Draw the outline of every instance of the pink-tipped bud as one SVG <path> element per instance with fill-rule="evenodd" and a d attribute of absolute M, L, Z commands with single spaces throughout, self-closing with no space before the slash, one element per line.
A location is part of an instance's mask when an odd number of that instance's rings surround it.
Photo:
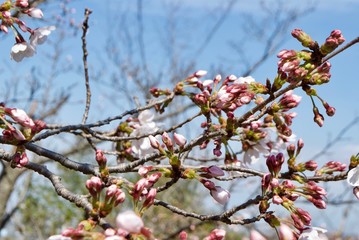
<path fill-rule="evenodd" d="M 200 78 L 206 75 L 207 73 L 207 71 L 203 70 L 199 70 L 197 71 L 192 75 L 195 77 Z"/>
<path fill-rule="evenodd" d="M 18 153 L 18 152 L 14 154 L 12 160 L 17 168 L 21 168 L 25 166 L 29 161 L 29 160 L 25 152 L 21 153 Z"/>
<path fill-rule="evenodd" d="M 213 182 L 202 178 L 200 181 L 203 185 L 205 187 L 210 190 L 216 189 L 214 188 L 216 187 L 215 184 Z"/>
<path fill-rule="evenodd" d="M 160 144 L 156 137 L 152 136 L 154 135 L 150 135 L 148 136 L 150 143 L 151 147 L 155 149 L 159 149 L 160 148 Z"/>
<path fill-rule="evenodd" d="M 184 136 L 180 134 L 174 133 L 174 140 L 177 145 L 181 147 L 184 147 L 187 141 L 185 137 Z"/>
<path fill-rule="evenodd" d="M 272 201 L 273 203 L 278 205 L 283 203 L 283 199 L 279 196 L 278 195 L 274 195 L 272 199 Z"/>
<path fill-rule="evenodd" d="M 96 160 L 99 166 L 105 166 L 107 162 L 107 160 L 105 156 L 102 151 L 98 149 L 97 151 L 96 149 Z"/>
<path fill-rule="evenodd" d="M 162 135 L 162 140 L 163 142 L 166 146 L 168 150 L 173 150 L 173 143 L 167 132 L 164 132 Z"/>
<path fill-rule="evenodd" d="M 139 175 L 143 177 L 147 176 L 148 172 L 152 170 L 153 168 L 153 166 L 143 166 L 139 168 L 138 173 Z"/>
<path fill-rule="evenodd" d="M 28 0 L 16 0 L 15 5 L 17 7 L 24 8 L 28 7 L 29 3 L 28 4 Z"/>
<path fill-rule="evenodd" d="M 310 160 L 306 162 L 305 163 L 305 169 L 309 171 L 313 171 L 316 170 L 317 166 L 318 168 L 318 165 L 314 160 Z"/>
<path fill-rule="evenodd" d="M 157 173 L 152 174 L 147 178 L 150 185 L 151 186 L 157 182 L 162 175 L 163 174 L 159 172 L 155 172 Z"/>
<path fill-rule="evenodd" d="M 19 124 L 25 127 L 32 128 L 36 127 L 35 126 L 35 124 L 33 120 L 28 116 L 24 110 L 15 108 L 5 108 L 5 112 L 15 121 Z"/>
<path fill-rule="evenodd" d="M 319 113 L 319 111 L 317 107 L 314 107 L 313 110 L 314 116 L 314 120 L 318 125 L 318 126 L 322 127 L 324 124 L 324 119 L 323 115 Z"/>
<path fill-rule="evenodd" d="M 151 188 L 147 195 L 146 194 L 146 199 L 143 204 L 143 207 L 146 208 L 151 207 L 149 206 L 153 205 L 157 192 L 157 189 L 155 188 Z"/>
<path fill-rule="evenodd" d="M 89 191 L 92 196 L 97 196 L 97 195 L 102 189 L 102 182 L 100 178 L 95 176 L 93 176 L 88 180 L 86 182 L 86 187 Z"/>
<path fill-rule="evenodd" d="M 187 240 L 188 236 L 187 232 L 183 231 L 181 231 L 179 235 L 179 240 Z"/>
<path fill-rule="evenodd" d="M 205 238 L 203 239 L 206 240 L 223 240 L 225 239 L 226 231 L 222 229 L 215 229 Z"/>
<path fill-rule="evenodd" d="M 294 29 L 292 32 L 292 36 L 298 40 L 304 47 L 312 48 L 316 45 L 315 41 L 313 41 L 311 37 L 303 31 L 300 29 Z"/>
<path fill-rule="evenodd" d="M 31 8 L 25 11 L 25 13 L 29 16 L 35 18 L 42 18 L 43 16 L 43 12 L 39 9 L 35 8 Z"/>

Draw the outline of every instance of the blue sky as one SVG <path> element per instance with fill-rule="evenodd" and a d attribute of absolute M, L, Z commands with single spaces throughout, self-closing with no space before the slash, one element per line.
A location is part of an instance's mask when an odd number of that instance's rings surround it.
<path fill-rule="evenodd" d="M 222 8 L 223 1 L 208 0 L 152 1 L 144 0 L 143 5 L 143 17 L 145 25 L 144 38 L 147 46 L 146 52 L 149 62 L 148 68 L 158 72 L 168 60 L 163 43 L 158 41 L 163 33 L 160 29 L 167 24 L 169 4 L 177 3 L 182 6 L 177 10 L 173 12 L 173 17 L 177 19 L 179 33 L 175 41 L 184 48 L 174 54 L 179 54 L 181 61 L 196 60 L 195 67 L 199 69 L 209 69 L 214 65 L 222 67 L 226 74 L 233 74 L 240 76 L 244 70 L 244 66 L 234 51 L 228 45 L 230 41 L 239 43 L 247 33 L 240 28 L 247 19 L 249 14 L 258 20 L 263 16 L 258 7 L 259 1 L 237 1 L 231 10 L 215 36 L 200 55 L 194 56 L 193 52 L 188 50 L 202 42 Z M 336 115 L 331 118 L 326 117 L 325 124 L 321 129 L 314 123 L 309 99 L 303 95 L 302 103 L 298 109 L 299 114 L 294 124 L 294 129 L 298 137 L 302 137 L 306 144 L 301 157 L 305 160 L 321 149 L 331 136 L 335 136 L 341 129 L 355 117 L 359 115 L 359 79 L 358 74 L 359 44 L 331 60 L 332 66 L 332 78 L 329 85 L 316 88 L 321 96 L 337 109 Z M 300 10 L 314 3 L 315 11 L 305 15 L 291 25 L 282 48 L 301 50 L 300 44 L 290 36 L 290 30 L 294 28 L 301 28 L 322 44 L 333 29 L 340 29 L 348 42 L 359 35 L 359 29 L 357 25 L 359 21 L 359 1 L 351 0 L 336 1 L 332 0 L 321 0 L 317 1 L 282 1 L 287 9 L 296 9 Z M 136 13 L 135 1 L 127 1 L 109 0 L 105 1 L 89 0 L 87 1 L 75 1 L 71 4 L 77 10 L 73 17 L 80 22 L 83 17 L 83 8 L 88 7 L 93 10 L 90 20 L 90 31 L 88 35 L 88 41 L 90 53 L 89 62 L 92 68 L 97 71 L 96 66 L 101 67 L 103 50 L 108 40 L 106 36 L 114 31 L 114 26 L 119 25 L 110 18 L 125 12 L 133 17 Z M 40 65 L 44 63 L 41 54 L 46 53 L 47 46 L 40 47 L 36 56 L 19 64 L 9 60 L 10 48 L 14 42 L 12 37 L 10 33 L 5 37 L 1 38 L 0 50 L 2 78 L 8 78 L 14 71 L 18 75 L 27 75 L 31 64 Z M 347 140 L 339 144 L 338 148 L 332 149 L 330 156 L 323 156 L 323 160 L 347 161 L 351 155 L 359 152 L 359 126 L 354 126 L 347 136 Z M 257 81 L 264 82 L 266 78 L 272 79 L 275 75 L 277 58 L 273 56 L 256 71 L 251 74 Z M 77 74 L 71 74 L 58 79 L 58 86 L 66 86 L 79 82 L 75 89 L 76 97 L 72 99 L 74 103 L 83 97 L 83 79 Z M 64 55 L 71 56 L 73 62 L 81 65 L 81 43 L 79 37 L 65 43 Z M 63 116 L 63 122 L 80 122 L 83 106 L 79 103 L 66 108 L 66 116 L 71 115 L 72 119 Z M 245 49 L 248 56 L 253 60 L 261 53 L 262 45 L 253 38 L 253 42 L 246 43 Z M 103 98 L 103 87 L 95 84 L 93 99 L 98 101 Z M 205 22 L 201 17 L 209 12 L 213 15 L 213 19 L 207 17 Z M 112 113 L 117 110 L 104 108 L 102 113 Z M 279 1 L 267 1 L 268 5 L 276 5 Z M 55 13 L 60 10 L 52 6 L 51 11 Z M 41 22 L 33 22 L 34 26 L 41 25 Z M 297 94 L 304 95 L 298 90 Z M 53 14 L 44 14 L 49 17 Z M 93 118 L 98 119 L 94 113 Z"/>

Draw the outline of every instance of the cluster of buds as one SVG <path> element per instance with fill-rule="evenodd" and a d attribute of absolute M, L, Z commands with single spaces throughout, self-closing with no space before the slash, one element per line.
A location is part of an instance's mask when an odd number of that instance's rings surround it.
<path fill-rule="evenodd" d="M 283 164 L 285 159 L 284 160 L 284 155 L 281 153 L 276 154 L 278 155 L 271 155 L 267 158 L 266 162 L 267 168 L 268 166 L 269 171 L 273 177 L 273 178 L 277 178 Z"/>
<path fill-rule="evenodd" d="M 279 101 L 280 102 L 276 102 L 272 103 L 272 104 L 268 110 L 268 114 L 270 114 L 266 117 L 265 121 L 267 125 L 273 122 L 279 133 L 289 138 L 292 134 L 292 129 L 291 131 L 290 127 L 292 124 L 293 119 L 298 115 L 294 112 L 287 113 L 289 110 L 294 108 L 298 106 L 302 98 L 302 97 L 299 96 L 294 94 L 292 90 L 290 90 L 283 95 Z"/>
<path fill-rule="evenodd" d="M 215 92 L 212 98 L 213 99 L 211 103 L 212 108 L 218 113 L 222 110 L 227 113 L 232 113 L 238 108 L 251 102 L 257 94 L 262 93 L 267 93 L 267 88 L 260 83 L 255 82 L 255 81 L 251 76 L 238 78 L 234 75 L 230 75 L 224 80 L 218 91 Z"/>
<path fill-rule="evenodd" d="M 15 144 L 20 144 L 27 141 L 31 140 L 33 136 L 43 130 L 47 126 L 44 122 L 40 120 L 34 120 L 29 117 L 24 110 L 15 108 L 9 108 L 1 106 L 0 109 L 0 120 L 4 123 L 5 127 L 3 131 L 3 137 L 5 141 Z M 5 116 L 9 116 L 16 123 L 23 127 L 22 131 L 17 129 L 10 123 L 5 118 Z"/>
<path fill-rule="evenodd" d="M 294 206 L 294 203 L 300 196 L 305 198 L 309 201 L 313 203 L 313 205 L 320 209 L 326 209 L 326 204 L 324 200 L 327 194 L 325 190 L 312 181 L 306 182 L 297 175 L 293 174 L 292 178 L 304 184 L 301 186 L 295 186 L 291 180 L 285 180 L 280 183 L 278 177 L 281 167 L 284 162 L 283 154 L 279 153 L 276 156 L 272 155 L 267 158 L 267 165 L 270 172 L 262 177 L 262 194 L 265 195 L 270 194 L 272 197 L 272 203 L 274 204 L 281 205 L 289 211 L 294 222 L 295 227 L 300 230 L 309 225 L 311 218 L 308 212 Z M 269 202 L 266 200 L 262 200 L 259 205 L 259 209 L 261 213 L 266 212 L 269 207 Z M 302 165 L 307 169 L 315 170 L 316 164 L 314 161 L 309 161 Z M 299 165 L 295 167 L 298 168 Z"/>
<path fill-rule="evenodd" d="M 317 85 L 329 82 L 331 76 L 330 72 L 330 64 L 326 62 L 322 64 L 321 59 L 328 54 L 336 49 L 341 44 L 345 41 L 340 31 L 335 29 L 326 40 L 324 44 L 319 47 L 317 42 L 313 41 L 309 35 L 299 29 L 293 29 L 292 34 L 297 40 L 301 42 L 303 46 L 308 48 L 312 51 L 304 50 L 300 51 L 288 50 L 281 50 L 277 56 L 281 59 L 278 63 L 278 75 L 274 82 L 273 87 L 274 91 L 278 90 L 286 82 L 296 82 L 300 80 L 307 84 L 313 85 Z"/>
<path fill-rule="evenodd" d="M 306 51 L 300 51 L 298 52 L 294 50 L 281 50 L 276 56 L 281 59 L 278 62 L 278 74 L 274 81 L 272 90 L 275 91 L 279 90 L 286 81 L 290 83 L 298 81 L 299 79 L 303 79 L 313 67 L 312 64 L 307 64 L 311 59 L 311 53 Z M 304 64 L 301 62 L 304 61 Z"/>
<path fill-rule="evenodd" d="M 144 198 L 140 212 L 141 212 L 150 207 L 154 202 L 157 193 L 157 189 L 153 187 L 154 185 L 159 179 L 162 175 L 163 174 L 158 172 L 150 175 L 145 174 L 144 177 L 137 181 L 137 182 L 132 189 L 130 193 L 132 195 L 136 208 L 140 200 L 141 202 Z M 143 172 L 142 169 L 141 172 Z"/>
<path fill-rule="evenodd" d="M 169 158 L 169 159 L 171 166 L 177 169 L 180 167 L 181 163 L 177 154 L 174 153 L 174 144 L 175 144 L 179 147 L 179 151 L 183 149 L 187 142 L 186 138 L 183 135 L 176 133 L 173 134 L 173 141 L 172 139 L 167 132 L 164 132 L 161 137 L 163 144 L 162 146 L 159 141 L 156 137 L 155 137 L 151 135 L 148 137 L 151 147 L 158 150 L 164 155 Z"/>
<path fill-rule="evenodd" d="M 320 47 L 320 51 L 324 56 L 332 52 L 340 45 L 345 41 L 345 39 L 342 34 L 340 30 L 333 30 L 330 35 L 326 40 L 324 44 Z"/>
<path fill-rule="evenodd" d="M 32 139 L 34 135 L 38 133 L 44 129 L 47 125 L 41 120 L 35 120 L 35 121 L 28 116 L 25 111 L 15 108 L 8 108 L 3 105 L 5 104 L 0 104 L 0 120 L 1 124 L 4 129 L 2 132 L 2 138 L 4 141 L 17 146 L 16 150 L 11 162 L 11 166 L 20 168 L 25 166 L 29 161 L 26 153 L 23 144 Z M 14 123 L 21 125 L 21 130 L 17 129 L 6 117 L 10 117 Z"/>
<path fill-rule="evenodd" d="M 27 24 L 16 17 L 11 16 L 11 11 L 16 11 L 34 18 L 42 18 L 43 14 L 41 10 L 36 8 L 30 7 L 28 0 L 18 0 L 14 1 L 6 1 L 0 5 L 0 18 L 1 22 L 0 27 L 0 31 L 8 33 L 10 27 L 12 29 L 15 36 L 16 44 L 12 47 L 11 52 L 11 58 L 19 63 L 24 57 L 32 57 L 36 53 L 36 49 L 37 45 L 44 43 L 51 31 L 55 30 L 54 26 L 43 27 L 41 28 L 32 29 L 26 25 Z M 30 33 L 30 38 L 29 42 L 27 42 L 16 27 L 15 24 L 21 31 Z"/>
<path fill-rule="evenodd" d="M 100 217 L 104 217 L 108 215 L 112 210 L 115 207 L 121 203 L 123 203 L 125 199 L 125 193 L 114 184 L 110 185 L 106 190 L 104 200 L 101 199 L 101 193 L 105 186 L 104 182 L 100 178 L 96 176 L 92 176 L 89 180 L 86 181 L 86 186 L 92 198 L 92 204 L 94 213 L 99 215 Z"/>
<path fill-rule="evenodd" d="M 322 167 L 315 172 L 316 177 L 317 176 L 320 176 L 324 174 L 326 174 L 330 175 L 334 173 L 335 172 L 342 172 L 346 170 L 347 166 L 346 164 L 340 162 L 330 161 L 329 161 Z"/>

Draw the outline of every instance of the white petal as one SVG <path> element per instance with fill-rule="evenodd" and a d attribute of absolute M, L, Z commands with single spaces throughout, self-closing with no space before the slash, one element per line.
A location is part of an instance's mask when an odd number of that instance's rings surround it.
<path fill-rule="evenodd" d="M 355 168 L 351 169 L 348 173 L 347 177 L 347 181 L 350 185 L 355 186 L 359 186 L 359 165 Z"/>

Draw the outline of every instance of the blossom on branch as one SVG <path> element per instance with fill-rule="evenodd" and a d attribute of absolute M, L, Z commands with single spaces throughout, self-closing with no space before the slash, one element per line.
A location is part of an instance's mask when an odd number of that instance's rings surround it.
<path fill-rule="evenodd" d="M 152 134 L 158 130 L 159 129 L 156 124 L 153 120 L 154 118 L 154 114 L 149 110 L 144 110 L 139 114 L 138 119 L 138 124 L 133 125 L 134 129 L 132 133 L 129 135 L 132 137 L 138 137 L 147 135 Z M 153 153 L 153 149 L 151 145 L 151 141 L 153 144 L 154 139 L 151 136 L 151 140 L 147 137 L 145 137 L 140 139 L 132 141 L 132 151 L 137 155 L 140 157 L 144 157 L 148 154 Z"/>
<path fill-rule="evenodd" d="M 144 224 L 141 218 L 137 214 L 132 211 L 129 210 L 118 214 L 116 218 L 116 222 L 117 226 L 118 227 L 123 230 L 124 230 L 129 233 L 141 233 L 142 228 L 144 228 Z"/>

